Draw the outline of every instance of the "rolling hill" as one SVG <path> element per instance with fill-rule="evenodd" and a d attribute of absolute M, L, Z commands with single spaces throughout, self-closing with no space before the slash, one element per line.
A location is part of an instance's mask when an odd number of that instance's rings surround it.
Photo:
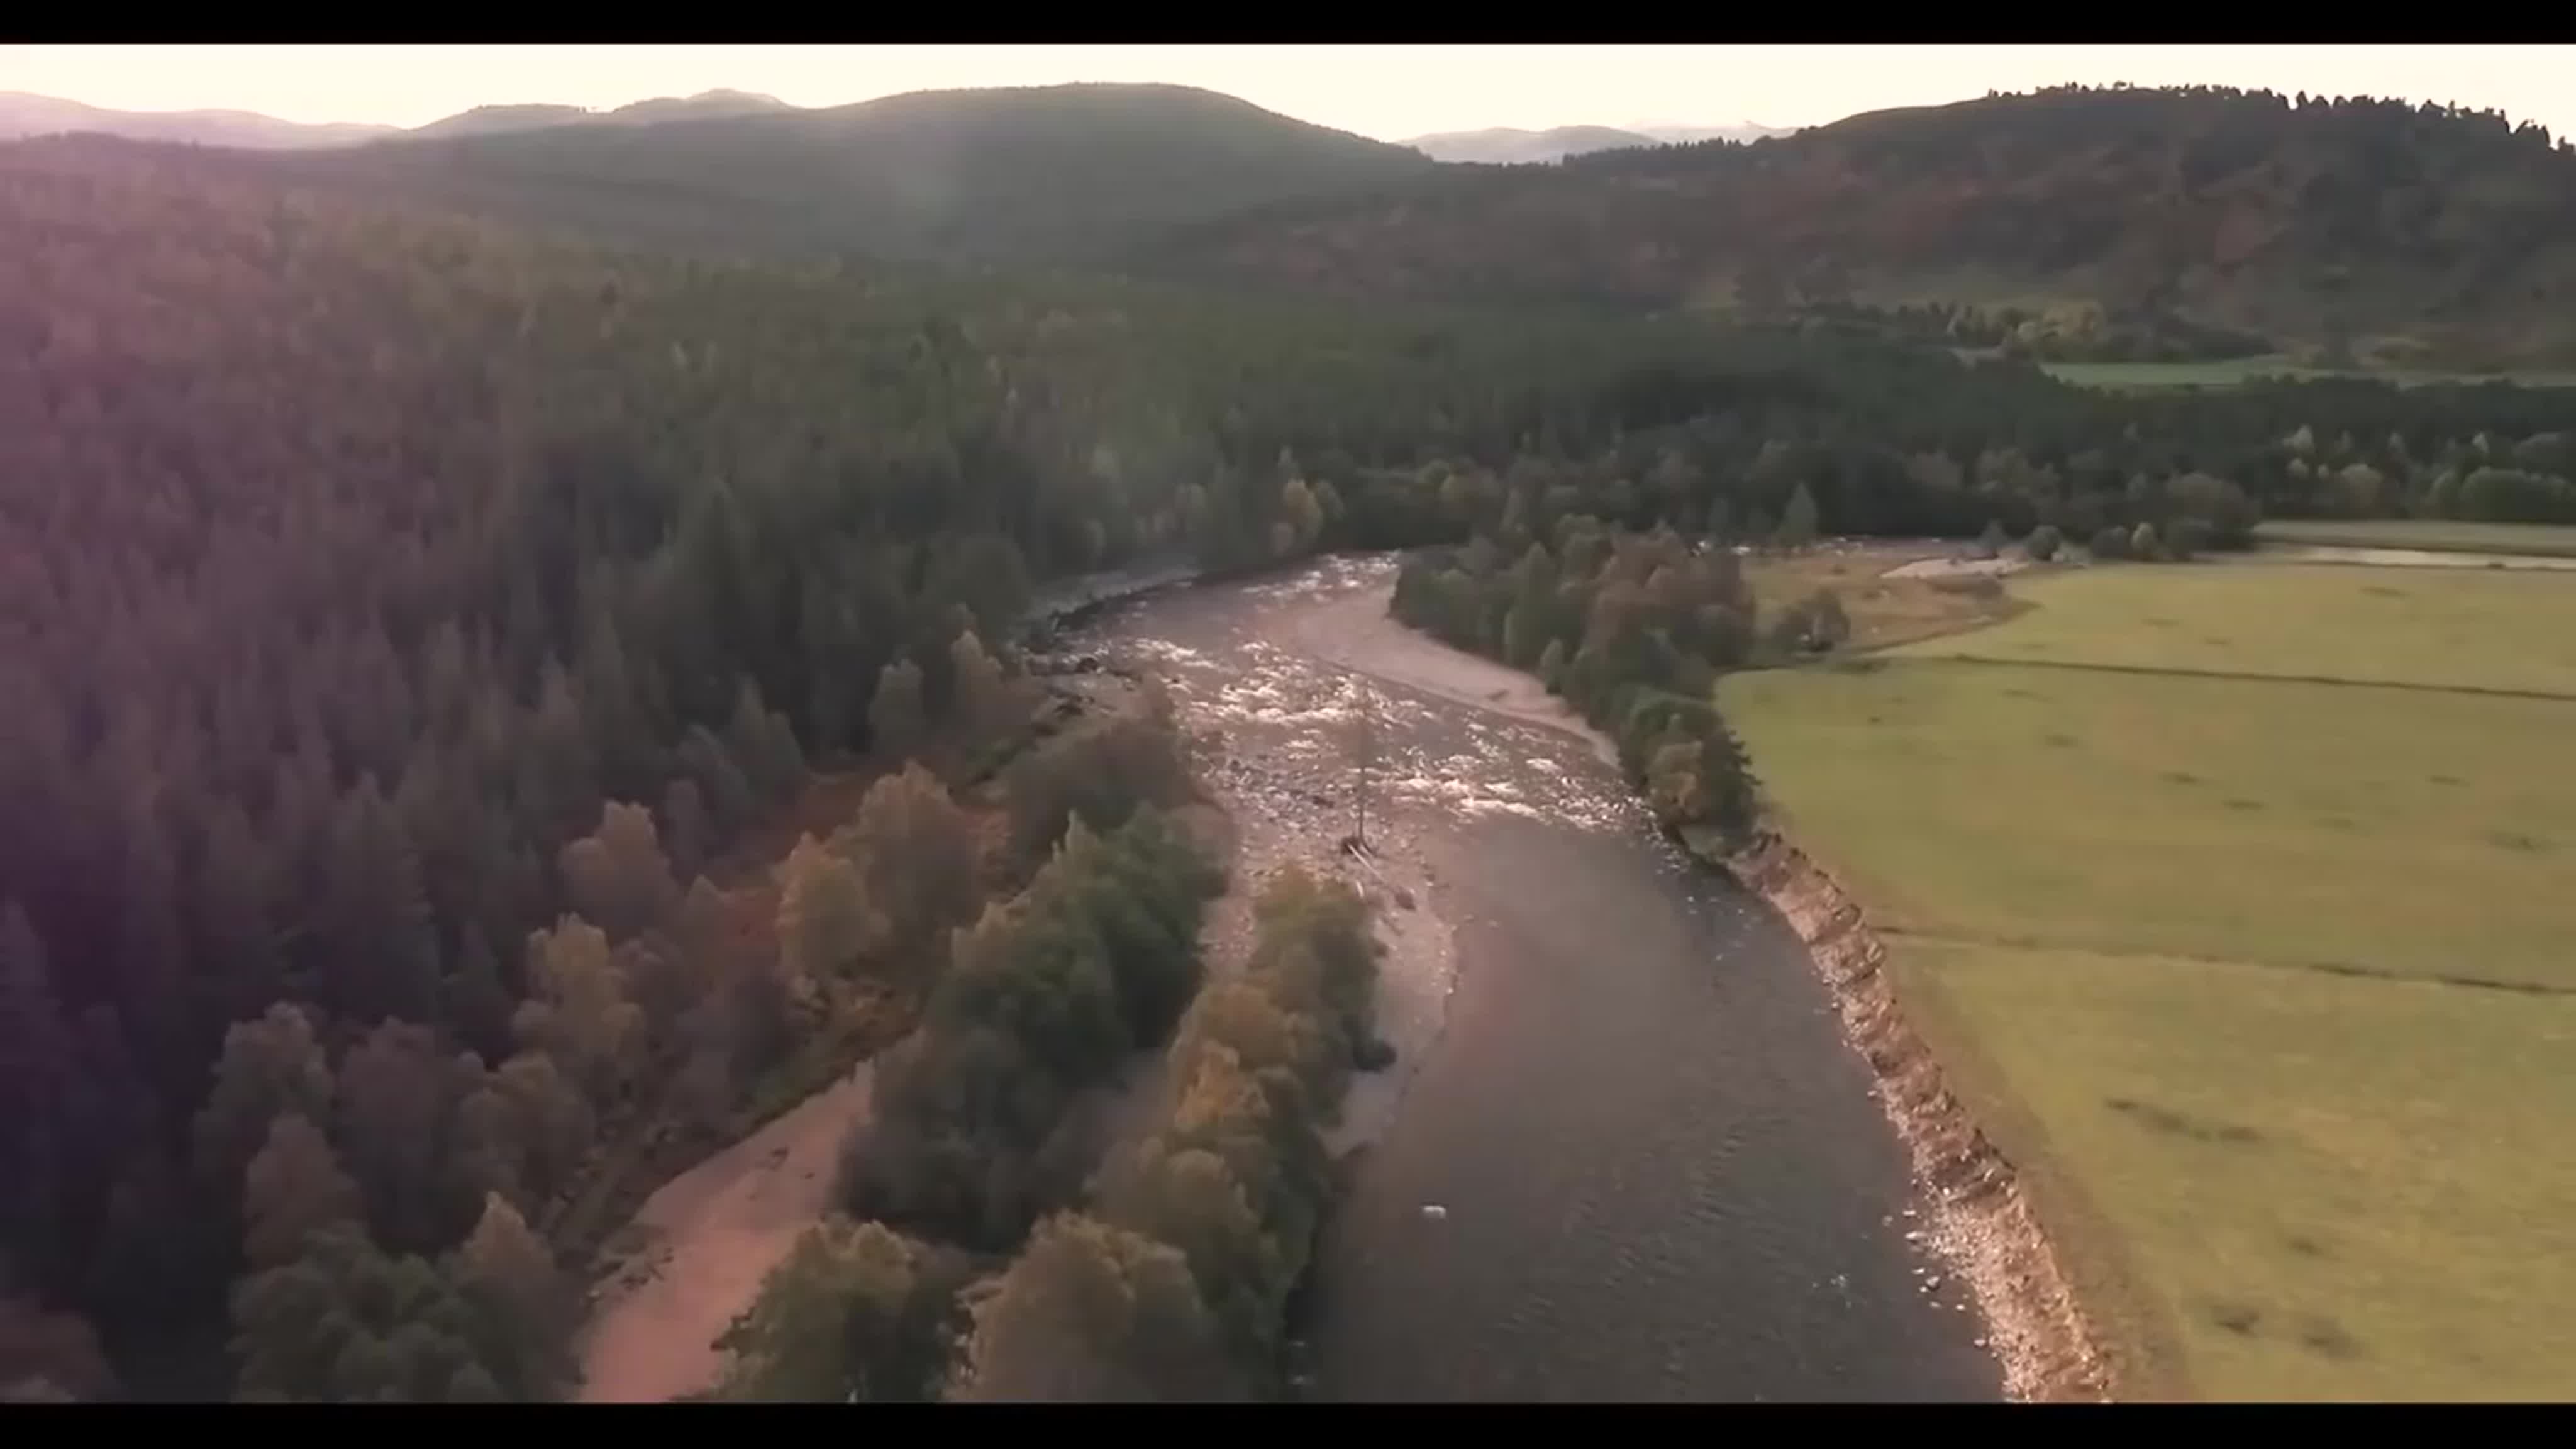
<path fill-rule="evenodd" d="M 484 134 L 407 137 L 355 149 L 253 159 L 306 182 L 377 189 L 407 199 L 631 243 L 739 253 L 835 253 L 1081 261 L 1112 255 L 1159 231 L 1283 202 L 1366 192 L 1428 177 L 1435 164 L 1411 150 L 1289 119 L 1215 92 L 1159 85 L 1070 85 L 1044 88 L 921 92 L 837 108 L 801 110 L 725 93 L 695 98 L 682 118 L 635 117 L 637 124 L 545 123 Z"/>
<path fill-rule="evenodd" d="M 368 139 L 421 140 L 515 133 L 566 125 L 589 124 L 643 125 L 670 121 L 772 113 L 799 109 L 770 96 L 730 90 L 712 90 L 691 96 L 652 98 L 602 112 L 561 104 L 503 104 L 479 106 L 406 131 Z"/>
<path fill-rule="evenodd" d="M 243 111 L 209 110 L 158 112 L 119 111 L 53 97 L 6 91 L 0 94 L 0 141 L 86 131 L 145 141 L 176 142 L 254 149 L 293 149 L 345 146 L 396 133 L 394 128 L 353 124 L 305 124 Z"/>
<path fill-rule="evenodd" d="M 1875 113 L 1761 142 L 1606 151 L 1547 168 L 1464 168 L 1430 177 L 1401 197 L 1348 199 L 1227 218 L 1163 240 L 1137 264 L 1346 293 L 1764 311 L 1829 303 L 2017 305 L 2033 313 L 2163 313 L 2293 346 L 2484 364 L 2566 360 L 2576 347 L 2576 151 L 2495 114 L 2370 100 L 2297 102 L 2265 92 L 2066 89 Z"/>

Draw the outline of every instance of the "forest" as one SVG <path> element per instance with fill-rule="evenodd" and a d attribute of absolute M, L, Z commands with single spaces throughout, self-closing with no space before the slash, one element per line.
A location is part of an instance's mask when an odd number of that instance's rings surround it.
<path fill-rule="evenodd" d="M 2226 89 L 2063 86 L 1948 104 L 1871 112 L 1777 138 L 1599 151 L 1550 167 L 1446 167 L 1409 185 L 1282 201 L 1153 235 L 1139 245 L 1141 264 L 1217 279 L 1355 296 L 1794 315 L 1855 305 L 2069 308 L 2167 319 L 2090 356 L 2226 355 L 2226 336 L 2250 333 L 2278 351 L 2480 367 L 2552 365 L 2576 357 L 2565 308 L 2576 207 L 2576 145 L 2496 112 L 2389 99 Z"/>
<path fill-rule="evenodd" d="M 1012 646 L 1034 588 L 1072 573 L 1180 556 L 1228 572 L 1331 548 L 1443 548 L 1407 572 L 1402 609 L 1456 641 L 1539 668 L 1614 732 L 1668 821 L 1728 828 L 1741 817 L 1740 764 L 1696 685 L 1768 638 L 1731 566 L 1653 530 L 1731 537 L 2178 529 L 2227 548 L 2266 515 L 2576 520 L 2569 395 L 2504 386 L 2291 382 L 2125 397 L 1868 333 L 1566 310 L 1370 305 L 1063 272 L 862 260 L 726 261 L 549 239 L 425 202 L 307 187 L 184 149 L 80 137 L 0 147 L 0 801 L 18 827 L 0 836 L 0 1153 L 0 1391 L 43 1397 L 546 1398 L 562 1393 L 575 1275 L 621 1194 L 893 1041 L 882 1141 L 849 1186 L 850 1223 L 807 1248 L 888 1302 L 880 1270 L 930 1285 L 869 1332 L 916 1347 L 954 1330 L 967 1371 L 925 1348 L 867 1394 L 1031 1395 L 1180 1382 L 1253 1395 L 1321 1193 L 1309 1142 L 1365 1032 L 1344 908 L 1282 890 L 1276 972 L 1199 1003 L 1191 937 L 1211 881 L 1161 816 L 1186 798 L 1185 770 L 1154 724 L 1038 739 L 1038 688 Z M 1169 1040 L 1187 1082 L 1158 1160 L 1086 1197 L 1079 1099 L 1114 1057 Z M 1156 1316 L 1085 1341 L 1143 1359 L 1040 1363 L 1065 1282 L 1116 1274 Z"/>

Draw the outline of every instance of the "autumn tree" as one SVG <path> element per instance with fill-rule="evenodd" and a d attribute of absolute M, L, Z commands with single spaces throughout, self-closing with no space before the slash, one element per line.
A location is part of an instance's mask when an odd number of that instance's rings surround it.
<path fill-rule="evenodd" d="M 593 1144 L 597 1117 L 577 1082 L 557 1067 L 555 1058 L 544 1051 L 524 1051 L 510 1058 L 492 1077 L 493 1118 L 501 1133 L 498 1145 L 506 1155 L 501 1162 L 530 1205 L 548 1203 L 570 1189 Z"/>
<path fill-rule="evenodd" d="M 869 916 L 876 935 L 866 943 L 869 954 L 901 975 L 918 977 L 922 971 L 901 958 L 937 950 L 948 929 L 969 920 L 980 901 L 979 848 L 971 824 L 936 778 L 918 765 L 907 765 L 900 773 L 881 778 L 870 787 L 853 822 L 832 838 L 831 852 L 856 867 L 862 897 L 873 906 Z"/>
<path fill-rule="evenodd" d="M 399 1251 L 431 1251 L 453 1240 L 473 1199 L 459 1201 L 446 1164 L 453 1148 L 455 1067 L 428 1027 L 386 1020 L 346 1053 L 339 1070 L 335 1123 L 341 1158 L 365 1195 L 366 1216 L 378 1241 Z"/>
<path fill-rule="evenodd" d="M 619 1100 L 641 1063 L 645 1021 L 612 957 L 606 934 L 577 916 L 566 915 L 551 929 L 533 933 L 528 941 L 527 972 L 531 993 L 513 1024 L 521 1045 L 548 1053 L 590 1101 L 604 1106 Z"/>
<path fill-rule="evenodd" d="M 1181 1252 L 1150 1238 L 1079 1215 L 1061 1215 L 1041 1223 L 988 1296 L 972 1309 L 973 1329 L 951 1397 L 964 1401 L 1039 1402 L 1193 1401 L 1233 1397 L 1236 1390 L 1224 1365 L 1219 1336 Z"/>
<path fill-rule="evenodd" d="M 1289 1281 L 1284 1261 L 1244 1186 L 1221 1156 L 1202 1147 L 1180 1147 L 1158 1137 L 1138 1146 L 1134 1160 L 1102 1193 L 1102 1210 L 1110 1221 L 1181 1250 L 1213 1318 L 1227 1339 L 1232 1362 L 1257 1365 L 1274 1359 L 1284 1325 Z"/>
<path fill-rule="evenodd" d="M 599 825 L 593 834 L 567 844 L 558 858 L 565 897 L 577 914 L 600 925 L 612 942 L 622 942 L 666 920 L 679 901 L 679 888 L 659 841 L 651 814 L 641 806 L 612 801 L 604 805 Z"/>
<path fill-rule="evenodd" d="M 311 1020 L 300 1009 L 282 1003 L 271 1007 L 258 1021 L 236 1024 L 227 1034 L 209 1095 L 192 1126 L 196 1166 L 206 1181 L 227 1185 L 219 1201 L 237 1202 L 243 1171 L 269 1137 L 273 1121 L 284 1115 L 297 1115 L 309 1122 L 331 1120 L 334 1086 L 331 1072 Z"/>
<path fill-rule="evenodd" d="M 543 1401 L 557 1397 L 578 1375 L 570 1351 L 579 1305 L 573 1286 L 559 1269 L 553 1253 L 506 1198 L 495 1192 L 485 1197 L 475 1227 L 456 1248 L 446 1274 L 471 1314 L 476 1357 L 507 1398 Z"/>
<path fill-rule="evenodd" d="M 778 929 L 782 962 L 789 981 L 814 988 L 850 974 L 870 946 L 885 936 L 883 917 L 870 900 L 861 871 L 846 858 L 806 835 L 779 868 Z"/>
<path fill-rule="evenodd" d="M 968 1272 L 961 1255 L 884 1228 L 835 1215 L 808 1229 L 764 1282 L 758 1298 L 717 1343 L 734 1356 L 720 1391 L 728 1399 L 773 1402 L 931 1402 L 938 1397 L 955 1334 L 958 1296 Z"/>
<path fill-rule="evenodd" d="M 244 1401 L 361 1402 L 457 1402 L 501 1399 L 501 1385 L 475 1352 L 476 1322 L 471 1308 L 436 1269 L 420 1258 L 382 1254 L 354 1224 L 321 1230 L 293 1260 L 248 1275 L 232 1291 L 233 1353 L 238 1367 L 236 1396 Z"/>
<path fill-rule="evenodd" d="M 303 1253 L 317 1234 L 334 1226 L 363 1228 L 363 1205 L 356 1186 L 341 1168 L 321 1130 L 299 1113 L 289 1112 L 272 1119 L 264 1146 L 249 1162 L 242 1191 L 243 1259 L 253 1271 L 278 1267 Z"/>

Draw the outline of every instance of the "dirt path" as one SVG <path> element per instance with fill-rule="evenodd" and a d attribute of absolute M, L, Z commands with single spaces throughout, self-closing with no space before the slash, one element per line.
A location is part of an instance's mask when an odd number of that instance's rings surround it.
<path fill-rule="evenodd" d="M 868 1113 L 871 1068 L 864 1063 L 849 1076 L 654 1192 L 629 1226 L 647 1238 L 597 1291 L 583 1349 L 582 1402 L 663 1402 L 702 1391 L 717 1383 L 726 1358 L 713 1343 L 754 1300 L 764 1278 L 829 1206 L 842 1146 Z"/>

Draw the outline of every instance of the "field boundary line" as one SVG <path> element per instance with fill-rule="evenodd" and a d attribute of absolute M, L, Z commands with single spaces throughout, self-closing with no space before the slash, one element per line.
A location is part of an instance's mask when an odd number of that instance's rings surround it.
<path fill-rule="evenodd" d="M 2350 979 L 2472 990 L 2545 998 L 2576 998 L 2576 987 L 2445 974 L 2412 974 L 2339 962 L 2307 961 L 2281 958 L 2213 956 L 2186 952 L 2009 938 L 1965 932 L 1912 929 L 1878 922 L 1874 928 L 1884 936 L 1939 945 L 1946 944 L 2032 952 L 2074 952 L 2118 960 L 2151 959 L 2286 972 L 2302 972 Z"/>
<path fill-rule="evenodd" d="M 2367 680 L 2333 676 L 2299 675 L 2045 659 L 2019 659 L 1977 654 L 1956 653 L 1882 656 L 1906 663 L 1947 663 L 2007 667 L 2062 669 L 2142 676 L 2313 685 L 2532 700 L 2576 704 L 2576 692 L 2397 680 Z"/>

